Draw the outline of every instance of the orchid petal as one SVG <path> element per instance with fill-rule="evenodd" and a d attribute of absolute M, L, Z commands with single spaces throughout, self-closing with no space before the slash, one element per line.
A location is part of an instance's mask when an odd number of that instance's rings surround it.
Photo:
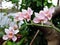
<path fill-rule="evenodd" d="M 39 16 L 37 16 L 41 19 L 44 19 L 45 18 L 45 14 L 44 11 L 40 11 L 39 14 Z"/>
<path fill-rule="evenodd" d="M 23 20 L 24 19 L 23 16 L 22 12 L 20 12 L 18 13 L 19 17 L 18 15 L 18 20 Z"/>
<path fill-rule="evenodd" d="M 7 29 L 5 29 L 5 33 L 8 34 L 9 32 L 9 30 Z"/>
<path fill-rule="evenodd" d="M 54 13 L 55 9 L 56 8 L 52 7 L 49 9 L 49 13 L 52 13 L 50 14 Z"/>
<path fill-rule="evenodd" d="M 9 30 L 14 29 L 11 27 L 9 27 Z"/>
<path fill-rule="evenodd" d="M 30 19 L 27 19 L 28 23 Z"/>
<path fill-rule="evenodd" d="M 27 12 L 27 10 L 23 9 L 22 10 L 22 14 L 26 14 Z"/>
<path fill-rule="evenodd" d="M 47 23 L 48 19 L 46 17 L 43 21 L 43 23 Z"/>
<path fill-rule="evenodd" d="M 11 39 L 14 41 L 18 40 L 17 39 L 17 37 L 15 36 Z"/>
<path fill-rule="evenodd" d="M 14 34 L 17 34 L 19 31 L 20 30 L 14 30 Z"/>
<path fill-rule="evenodd" d="M 39 17 L 39 13 L 36 13 L 35 11 L 35 17 Z"/>
<path fill-rule="evenodd" d="M 33 13 L 32 9 L 29 7 L 28 6 L 28 11 L 29 15 L 32 15 Z"/>
<path fill-rule="evenodd" d="M 8 38 L 7 34 L 6 36 L 5 34 L 3 37 L 3 40 L 7 40 Z"/>
<path fill-rule="evenodd" d="M 47 12 L 49 10 L 47 6 L 44 7 L 44 12 Z"/>
<path fill-rule="evenodd" d="M 20 27 L 24 22 L 25 21 L 20 21 L 19 23 Z"/>
<path fill-rule="evenodd" d="M 39 19 L 35 17 L 33 20 L 34 23 L 39 23 L 41 21 Z"/>
<path fill-rule="evenodd" d="M 21 21 L 25 18 L 22 17 L 17 18 Z"/>

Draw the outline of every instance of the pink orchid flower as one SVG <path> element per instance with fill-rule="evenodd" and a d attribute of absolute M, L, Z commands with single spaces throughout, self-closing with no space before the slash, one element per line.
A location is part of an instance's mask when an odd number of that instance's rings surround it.
<path fill-rule="evenodd" d="M 6 35 L 3 36 L 3 40 L 13 39 L 11 40 L 15 41 L 17 40 L 17 37 L 14 35 L 16 34 L 20 31 L 19 30 L 15 30 L 11 27 L 8 28 L 10 29 L 5 29 L 5 31 Z"/>
<path fill-rule="evenodd" d="M 52 7 L 48 9 L 47 5 L 44 9 L 45 15 L 47 19 L 48 17 L 48 20 L 51 20 L 52 16 L 52 13 L 54 13 L 55 9 L 56 8 Z"/>
<path fill-rule="evenodd" d="M 38 12 L 40 13 L 35 13 L 35 18 L 33 20 L 34 23 L 46 23 L 47 22 L 47 18 L 45 18 L 45 13 L 42 11 Z"/>
<path fill-rule="evenodd" d="M 22 12 L 18 12 L 15 17 L 15 21 L 22 21 L 24 18 Z"/>
<path fill-rule="evenodd" d="M 26 18 L 28 22 L 31 18 L 31 16 L 33 13 L 32 9 L 28 7 L 28 9 L 27 10 L 23 9 L 22 8 L 22 13 L 25 20 Z"/>

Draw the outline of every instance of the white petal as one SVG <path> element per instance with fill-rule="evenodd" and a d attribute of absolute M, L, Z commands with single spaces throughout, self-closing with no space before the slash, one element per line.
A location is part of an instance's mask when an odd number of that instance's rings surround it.
<path fill-rule="evenodd" d="M 23 9 L 22 8 L 22 13 L 25 14 L 27 13 L 27 10 Z"/>
<path fill-rule="evenodd" d="M 5 33 L 8 34 L 9 32 L 9 30 L 7 29 L 5 29 Z"/>
<path fill-rule="evenodd" d="M 52 3 L 52 1 L 50 0 L 48 0 L 48 3 Z"/>
<path fill-rule="evenodd" d="M 9 31 L 14 31 L 13 27 L 9 27 Z"/>
<path fill-rule="evenodd" d="M 31 19 L 27 19 L 27 22 L 31 21 L 29 20 Z"/>
<path fill-rule="evenodd" d="M 11 39 L 14 41 L 18 40 L 17 39 L 17 37 L 15 36 Z"/>
<path fill-rule="evenodd" d="M 52 0 L 52 4 L 56 6 L 57 6 L 57 4 L 58 0 Z"/>
<path fill-rule="evenodd" d="M 48 7 L 46 5 L 44 8 L 44 12 L 48 11 Z"/>
<path fill-rule="evenodd" d="M 7 34 L 6 36 L 5 34 L 3 37 L 3 40 L 7 40 L 8 38 Z"/>
<path fill-rule="evenodd" d="M 35 12 L 35 16 L 38 17 L 39 17 L 39 14 Z"/>
<path fill-rule="evenodd" d="M 12 22 L 8 25 L 12 27 L 15 25 L 15 22 Z"/>
<path fill-rule="evenodd" d="M 20 21 L 19 23 L 20 27 L 24 22 L 25 21 Z"/>
<path fill-rule="evenodd" d="M 19 31 L 20 30 L 14 30 L 14 34 L 17 34 Z"/>

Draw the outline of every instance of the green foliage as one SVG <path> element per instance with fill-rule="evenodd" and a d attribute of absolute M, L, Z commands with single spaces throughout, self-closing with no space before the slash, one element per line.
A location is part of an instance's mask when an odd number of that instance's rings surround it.
<path fill-rule="evenodd" d="M 48 3 L 48 1 L 46 0 L 29 0 L 25 1 L 27 0 L 22 0 L 21 9 L 20 10 L 24 8 L 24 9 L 28 9 L 26 8 L 30 7 L 36 12 L 38 12 L 44 8 L 44 6 L 46 6 L 50 7 L 52 4 L 53 3 Z"/>
<path fill-rule="evenodd" d="M 49 1 L 45 0 L 44 5 L 44 6 L 48 6 L 48 7 L 52 6 L 52 3 L 48 3 L 48 2 Z"/>
<path fill-rule="evenodd" d="M 56 16 L 52 18 L 52 21 L 55 26 L 60 29 L 60 16 L 58 12 Z"/>
<path fill-rule="evenodd" d="M 23 45 L 23 41 L 24 42 L 26 38 L 25 37 L 23 38 L 18 42 L 15 44 L 19 45 Z"/>
<path fill-rule="evenodd" d="M 11 3 L 18 3 L 20 1 L 18 0 L 9 0 L 13 2 Z"/>
<path fill-rule="evenodd" d="M 4 42 L 3 45 L 24 45 L 24 40 L 25 42 L 26 37 L 22 38 L 19 42 L 15 42 L 9 41 L 9 40 Z"/>
<path fill-rule="evenodd" d="M 10 41 L 7 41 L 7 45 L 12 45 L 14 44 Z"/>
<path fill-rule="evenodd" d="M 0 37 L 3 37 L 4 33 L 3 31 L 0 31 Z"/>
<path fill-rule="evenodd" d="M 0 27 L 0 39 L 4 34 L 4 28 Z"/>

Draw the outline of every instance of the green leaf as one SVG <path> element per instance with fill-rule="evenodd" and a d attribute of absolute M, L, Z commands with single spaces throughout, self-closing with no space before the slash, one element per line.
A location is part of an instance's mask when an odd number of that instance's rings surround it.
<path fill-rule="evenodd" d="M 17 45 L 21 45 L 25 42 L 24 41 L 26 38 L 25 37 L 23 38 L 18 42 L 17 41 Z"/>
<path fill-rule="evenodd" d="M 14 18 L 13 16 L 9 16 L 9 17 L 13 22 Z"/>
<path fill-rule="evenodd" d="M 2 30 L 0 33 L 0 37 L 1 37 L 5 34 L 4 33 Z"/>
<path fill-rule="evenodd" d="M 12 0 L 12 3 L 16 3 L 20 1 L 18 0 Z"/>
<path fill-rule="evenodd" d="M 43 4 L 41 2 L 37 1 L 37 7 L 41 6 Z"/>
<path fill-rule="evenodd" d="M 38 0 L 33 0 L 33 2 L 34 2 Z"/>
<path fill-rule="evenodd" d="M 7 45 L 12 45 L 14 44 L 10 41 L 7 41 Z"/>

